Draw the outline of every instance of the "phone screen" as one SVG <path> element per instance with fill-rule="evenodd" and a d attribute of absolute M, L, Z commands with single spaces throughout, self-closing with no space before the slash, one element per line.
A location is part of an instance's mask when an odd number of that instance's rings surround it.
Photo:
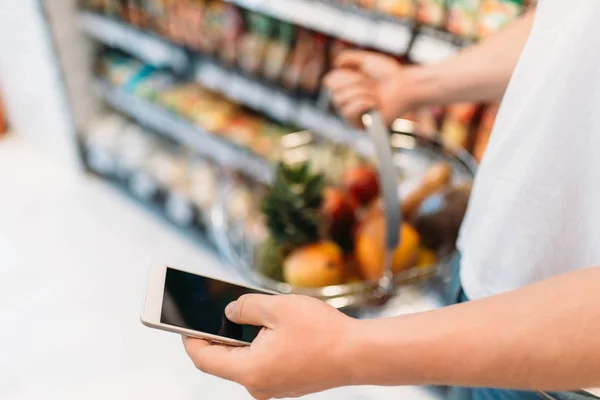
<path fill-rule="evenodd" d="M 228 283 L 169 268 L 167 268 L 161 316 L 161 323 L 250 343 L 254 340 L 260 331 L 261 327 L 235 324 L 227 319 L 224 312 L 226 306 L 245 294 L 253 293 L 264 294 L 256 291 Z"/>

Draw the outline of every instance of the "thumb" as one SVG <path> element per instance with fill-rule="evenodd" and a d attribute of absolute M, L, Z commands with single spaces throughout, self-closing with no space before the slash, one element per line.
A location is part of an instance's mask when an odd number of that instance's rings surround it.
<path fill-rule="evenodd" d="M 273 303 L 276 302 L 276 296 L 251 294 L 240 297 L 237 301 L 233 302 L 226 307 L 225 312 L 226 316 L 230 321 L 238 324 L 251 325 L 262 327 L 272 328 L 275 318 L 273 311 Z"/>

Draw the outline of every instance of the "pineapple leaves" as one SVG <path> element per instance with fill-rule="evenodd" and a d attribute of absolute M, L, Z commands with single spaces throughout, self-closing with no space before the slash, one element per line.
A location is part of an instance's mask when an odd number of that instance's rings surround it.
<path fill-rule="evenodd" d="M 312 173 L 309 163 L 304 163 L 297 166 L 290 166 L 280 163 L 277 169 L 274 183 L 270 191 L 264 199 L 262 205 L 262 210 L 267 218 L 267 224 L 273 241 L 283 248 L 293 248 L 318 241 L 323 228 L 320 210 L 323 200 L 323 192 L 325 185 L 325 177 L 321 174 Z"/>

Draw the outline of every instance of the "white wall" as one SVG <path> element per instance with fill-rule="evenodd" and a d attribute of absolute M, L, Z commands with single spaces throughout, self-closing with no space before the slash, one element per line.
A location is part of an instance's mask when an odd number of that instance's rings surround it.
<path fill-rule="evenodd" d="M 38 0 L 0 0 L 0 87 L 2 91 L 8 118 L 14 131 L 44 149 L 54 158 L 75 171 L 80 168 L 76 152 L 74 127 L 72 123 L 66 96 L 51 42 L 48 28 Z"/>

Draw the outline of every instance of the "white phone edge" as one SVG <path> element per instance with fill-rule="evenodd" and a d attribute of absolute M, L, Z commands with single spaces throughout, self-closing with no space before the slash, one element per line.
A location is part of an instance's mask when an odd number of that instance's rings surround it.
<path fill-rule="evenodd" d="M 209 341 L 213 343 L 236 347 L 243 347 L 251 345 L 246 342 L 201 332 L 178 327 L 161 323 L 161 316 L 166 274 L 168 268 L 174 269 L 196 275 L 200 275 L 194 272 L 159 264 L 155 264 L 150 267 L 148 272 L 144 299 L 141 316 L 141 320 L 142 324 L 150 328 L 178 334 L 188 337 L 201 339 Z M 277 294 L 260 289 L 225 281 L 225 280 L 208 277 L 206 278 L 213 279 L 265 293 L 266 294 Z"/>

